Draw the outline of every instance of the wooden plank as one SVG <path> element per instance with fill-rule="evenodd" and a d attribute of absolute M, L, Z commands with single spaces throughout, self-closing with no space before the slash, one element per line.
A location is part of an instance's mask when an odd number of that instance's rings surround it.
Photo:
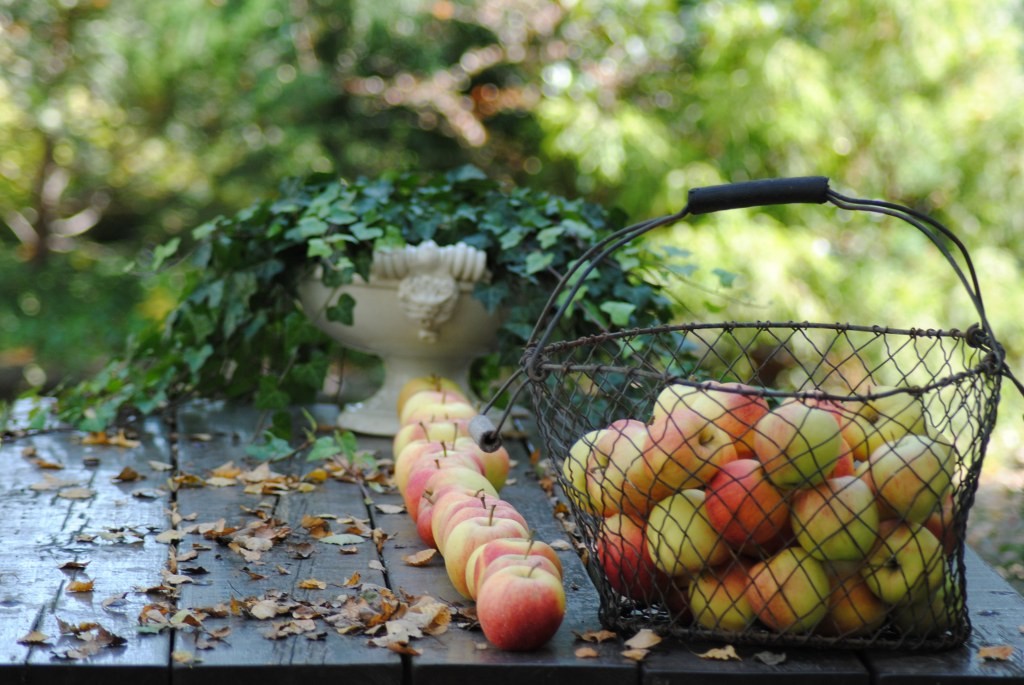
<path fill-rule="evenodd" d="M 145 422 L 137 446 L 83 445 L 81 434 L 65 432 L 42 434 L 26 440 L 41 460 L 64 463 L 65 469 L 48 472 L 61 479 L 77 482 L 68 489 L 39 492 L 19 510 L 19 556 L 32 578 L 25 578 L 24 571 L 17 573 L 19 588 L 37 601 L 44 592 L 50 595 L 45 605 L 40 605 L 33 628 L 54 637 L 50 644 L 33 646 L 25 656 L 25 664 L 33 666 L 25 677 L 44 682 L 117 682 L 121 678 L 168 682 L 169 635 L 143 635 L 136 631 L 138 613 L 148 600 L 138 589 L 159 582 L 165 550 L 152 540 L 152 533 L 164 525 L 168 493 L 160 488 L 161 477 L 148 464 L 169 459 L 168 432 L 158 419 Z M 102 649 L 84 658 L 80 651 L 88 644 L 73 636 L 61 634 L 61 625 L 80 626 L 95 623 L 125 642 L 121 646 Z M 75 582 L 93 583 L 91 592 L 69 592 Z M 71 561 L 86 564 L 84 569 L 62 571 L 57 567 Z M 91 638 L 103 635 L 96 628 L 83 634 Z M 23 536 L 29 529 L 37 534 L 29 541 Z"/>
<path fill-rule="evenodd" d="M 566 619 L 553 639 L 539 650 L 527 653 L 504 652 L 488 644 L 482 632 L 454 628 L 432 640 L 414 645 L 422 649 L 423 655 L 412 657 L 411 682 L 415 685 L 458 682 L 486 682 L 490 685 L 522 683 L 571 685 L 575 683 L 627 685 L 639 681 L 639 666 L 619 655 L 622 647 L 617 644 L 588 645 L 578 640 L 578 634 L 599 628 L 596 613 L 597 595 L 576 553 L 568 550 L 561 553 L 567 599 Z M 438 556 L 429 566 L 418 568 L 409 566 L 400 558 L 424 547 L 409 516 L 388 519 L 388 531 L 393 534 L 393 544 L 385 547 L 384 556 L 392 586 L 416 594 L 425 594 L 467 606 L 473 603 L 458 596 L 448 577 L 442 560 Z M 528 521 L 539 539 L 549 542 L 559 539 L 568 541 L 542 489 L 530 474 L 528 455 L 520 444 L 511 444 L 511 451 L 517 464 L 510 474 L 510 483 L 500 492 Z M 575 656 L 576 649 L 584 645 L 596 648 L 599 657 L 582 659 Z M 397 494 L 374 494 L 375 502 L 397 504 L 402 501 Z"/>
<path fill-rule="evenodd" d="M 915 654 L 876 650 L 867 652 L 866 659 L 879 683 L 898 683 L 902 685 L 929 685 L 937 683 L 968 685 L 975 683 L 1024 683 L 1024 598 L 968 548 L 965 555 L 967 567 L 967 600 L 973 631 L 965 646 L 946 651 Z M 1007 661 L 982 660 L 977 653 L 982 647 L 1006 644 L 1014 649 Z"/>
<path fill-rule="evenodd" d="M 259 600 L 279 605 L 295 602 L 294 611 L 327 614 L 359 590 L 344 585 L 357 571 L 364 583 L 385 586 L 384 575 L 369 564 L 378 557 L 372 541 L 343 546 L 357 551 L 343 554 L 341 546 L 317 541 L 302 525 L 304 516 L 324 516 L 333 533 L 344 533 L 347 518 L 367 520 L 366 506 L 359 487 L 330 480 L 307 492 L 289 491 L 285 494 L 246 494 L 241 485 L 181 489 L 177 494 L 178 512 L 196 523 L 213 524 L 223 518 L 229 528 L 262 523 L 287 535 L 249 560 L 227 546 L 226 541 L 206 540 L 196 531 L 177 543 L 180 554 L 200 545 L 196 559 L 180 565 L 179 570 L 200 567 L 207 572 L 193 577 L 195 582 L 182 585 L 178 606 L 183 609 L 231 605 L 232 599 L 248 606 Z M 259 620 L 243 610 L 239 615 L 205 618 L 202 631 L 177 633 L 174 650 L 199 661 L 175 663 L 173 682 L 194 685 L 246 679 L 298 682 L 337 676 L 369 683 L 401 683 L 403 659 L 396 653 L 366 646 L 366 638 L 339 634 L 322 618 L 314 618 L 311 631 L 281 637 L 290 629 L 300 630 L 311 624 L 293 623 L 291 613 Z M 212 470 L 231 460 L 248 470 L 255 466 L 244 454 L 259 416 L 254 412 L 228 408 L 206 407 L 182 411 L 179 418 L 179 462 L 183 471 L 206 479 Z M 269 465 L 275 473 L 298 476 L 309 467 L 297 458 Z M 301 583 L 316 580 L 325 583 L 325 589 L 304 589 Z M 209 638 L 223 629 L 231 631 L 221 642 Z M 213 649 L 198 649 L 205 641 Z M 202 442 L 188 438 L 202 434 Z M 275 631 L 275 624 L 288 627 Z"/>

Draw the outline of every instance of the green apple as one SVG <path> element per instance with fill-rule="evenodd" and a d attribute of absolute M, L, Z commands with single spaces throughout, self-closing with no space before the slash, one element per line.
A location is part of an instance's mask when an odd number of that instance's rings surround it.
<path fill-rule="evenodd" d="M 916 434 L 923 435 L 927 434 L 924 405 L 920 397 L 891 385 L 878 385 L 870 388 L 868 392 L 872 395 L 895 393 L 859 402 L 851 402 L 849 407 L 855 411 L 867 438 L 867 450 L 870 455 L 883 443 L 898 440 L 908 434 Z"/>
<path fill-rule="evenodd" d="M 871 481 L 881 503 L 893 511 L 897 517 L 916 522 L 924 522 L 940 505 L 952 488 L 952 480 L 955 463 L 952 445 L 926 436 L 909 434 L 894 442 L 884 444 L 872 453 L 869 459 Z"/>
<path fill-rule="evenodd" d="M 892 613 L 892 623 L 901 633 L 909 635 L 926 636 L 934 635 L 954 628 L 962 619 L 965 609 L 965 600 L 964 593 L 958 590 L 951 573 L 946 572 L 942 583 L 926 597 L 915 602 L 895 607 Z"/>
<path fill-rule="evenodd" d="M 824 565 L 800 547 L 787 547 L 766 560 L 757 563 L 750 569 L 750 584 L 744 594 L 758 620 L 772 631 L 779 633 L 806 633 L 812 631 L 827 615 L 830 584 Z"/>
<path fill-rule="evenodd" d="M 928 529 L 918 523 L 890 520 L 882 522 L 879 541 L 875 548 L 867 557 L 861 573 L 870 590 L 878 597 L 891 606 L 918 602 L 927 597 L 939 588 L 943 579 L 945 565 L 940 541 Z"/>
<path fill-rule="evenodd" d="M 656 567 L 670 577 L 691 577 L 707 567 L 721 564 L 730 558 L 730 550 L 725 541 L 708 520 L 705 504 L 705 492 L 695 489 L 686 489 L 658 502 L 648 516 L 645 535 L 648 552 Z"/>
<path fill-rule="evenodd" d="M 738 561 L 724 566 L 705 569 L 689 584 L 689 605 L 694 619 L 699 625 L 712 630 L 733 631 L 738 632 L 747 629 L 755 620 L 755 615 L 746 595 L 750 582 L 750 562 Z"/>
<path fill-rule="evenodd" d="M 756 457 L 760 460 L 769 479 L 780 488 L 804 487 L 822 482 L 834 468 L 840 456 L 843 442 L 838 424 L 835 419 L 828 411 L 798 402 L 788 402 L 780 405 L 762 417 L 756 425 L 753 443 Z"/>
<path fill-rule="evenodd" d="M 401 426 L 396 433 L 392 441 L 392 455 L 397 457 L 409 443 L 418 440 L 452 443 L 459 437 L 469 437 L 468 426 L 468 419 L 454 420 L 412 424 Z"/>
<path fill-rule="evenodd" d="M 645 515 L 653 503 L 648 489 L 650 480 L 643 476 L 645 468 L 643 456 L 649 437 L 647 424 L 635 419 L 622 419 L 614 422 L 597 435 L 588 462 L 588 493 L 595 509 L 603 516 L 621 512 L 633 515 Z"/>
<path fill-rule="evenodd" d="M 566 495 L 577 508 L 589 514 L 596 514 L 597 512 L 591 500 L 588 490 L 588 477 L 587 470 L 595 442 L 603 429 L 588 431 L 572 445 L 562 464 L 561 470 L 564 481 L 564 490 Z"/>
<path fill-rule="evenodd" d="M 868 484 L 854 476 L 845 476 L 827 480 L 819 485 L 795 491 L 792 496 L 791 513 L 791 525 L 798 543 L 812 556 L 820 560 L 859 560 L 867 556 L 873 549 L 878 537 L 880 518 L 874 494 Z"/>

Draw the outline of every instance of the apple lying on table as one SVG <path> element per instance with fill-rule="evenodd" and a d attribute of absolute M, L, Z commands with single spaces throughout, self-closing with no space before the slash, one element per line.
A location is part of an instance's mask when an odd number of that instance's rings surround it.
<path fill-rule="evenodd" d="M 467 397 L 459 390 L 438 390 L 436 391 L 422 391 L 411 396 L 403 405 L 402 409 L 399 413 L 399 425 L 405 425 L 417 422 L 411 418 L 421 415 L 424 408 L 446 407 L 458 404 L 471 404 Z"/>
<path fill-rule="evenodd" d="M 483 473 L 496 489 L 500 490 L 505 485 L 510 469 L 511 461 L 510 456 L 506 448 L 502 446 L 492 452 L 485 451 L 470 437 L 457 437 L 453 444 L 454 450 L 475 455 L 483 466 Z"/>
<path fill-rule="evenodd" d="M 807 633 L 814 629 L 823 619 L 827 613 L 830 582 L 824 566 L 800 547 L 788 547 L 768 559 L 754 564 L 750 571 L 750 581 L 745 596 L 758 620 L 771 630 L 780 633 Z"/>
<path fill-rule="evenodd" d="M 738 457 L 745 458 L 752 456 L 752 428 L 769 409 L 768 401 L 759 394 L 759 388 L 746 384 L 731 382 L 706 381 L 698 386 L 679 383 L 667 386 L 658 393 L 652 413 L 651 424 L 685 406 L 727 433 L 735 444 L 735 449 Z"/>
<path fill-rule="evenodd" d="M 651 559 L 659 570 L 671 577 L 692 577 L 706 567 L 719 565 L 730 558 L 730 551 L 726 542 L 710 523 L 705 506 L 705 493 L 697 489 L 686 489 L 658 502 L 649 514 L 645 530 L 645 539 Z"/>
<path fill-rule="evenodd" d="M 452 463 L 457 462 L 479 470 L 483 473 L 483 463 L 475 454 L 462 450 L 456 450 L 453 442 L 446 442 L 422 440 L 417 440 L 410 443 L 399 453 L 395 457 L 393 480 L 400 493 L 404 493 L 407 488 L 411 474 L 418 468 L 422 466 L 429 466 L 429 462 L 436 460 L 447 461 L 449 457 L 453 457 Z"/>
<path fill-rule="evenodd" d="M 886 443 L 873 452 L 869 458 L 871 482 L 884 509 L 888 507 L 897 517 L 916 522 L 923 522 L 937 509 L 951 489 L 953 473 L 955 466 L 952 445 L 923 435 L 908 434 L 894 442 Z"/>
<path fill-rule="evenodd" d="M 401 425 L 449 421 L 470 420 L 478 414 L 478 410 L 473 404 L 463 401 L 424 403 L 411 408 L 407 403 L 407 410 L 401 421 Z M 416 399 L 415 395 L 410 402 Z"/>
<path fill-rule="evenodd" d="M 484 543 L 472 552 L 467 563 L 466 578 L 467 589 L 471 597 L 475 597 L 478 593 L 481 578 L 493 563 L 501 559 L 510 559 L 524 561 L 540 556 L 548 563 L 540 565 L 546 569 L 549 563 L 557 577 L 562 577 L 563 567 L 557 552 L 547 543 L 529 538 L 500 538 Z"/>
<path fill-rule="evenodd" d="M 529 525 L 517 509 L 509 502 L 501 500 L 481 506 L 467 506 L 448 513 L 446 519 L 431 530 L 436 531 L 434 537 L 438 549 L 443 556 L 447 550 L 447 542 L 452 531 L 463 521 L 482 516 L 491 516 L 502 519 L 508 519 L 518 522 L 525 529 L 529 530 Z"/>
<path fill-rule="evenodd" d="M 866 482 L 852 475 L 827 480 L 815 486 L 797 490 L 792 494 L 791 523 L 798 544 L 812 556 L 820 560 L 857 560 L 865 558 L 873 549 L 878 538 L 880 518 L 874 494 Z"/>
<path fill-rule="evenodd" d="M 476 601 L 476 613 L 482 630 L 488 641 L 500 649 L 511 651 L 527 651 L 537 649 L 549 641 L 556 633 L 564 620 L 565 610 L 565 594 L 561 578 L 539 568 L 520 565 L 499 570 L 488 577 L 478 590 Z"/>
<path fill-rule="evenodd" d="M 526 526 L 515 520 L 497 517 L 491 514 L 483 515 L 463 520 L 449 532 L 445 541 L 444 559 L 446 571 L 453 586 L 463 597 L 470 598 L 466 582 L 468 561 L 474 550 L 485 543 L 500 538 L 529 538 L 530 534 Z"/>
<path fill-rule="evenodd" d="M 753 459 L 739 459 L 724 465 L 706 487 L 705 505 L 709 521 L 727 542 L 737 547 L 751 542 L 762 546 L 785 529 L 790 514 L 789 507 L 782 492 L 768 480 L 760 461 Z"/>
<path fill-rule="evenodd" d="M 695 621 L 704 628 L 723 631 L 743 631 L 753 624 L 756 617 L 746 595 L 751 580 L 750 568 L 753 563 L 745 560 L 703 570 L 689 585 L 689 604 Z"/>
<path fill-rule="evenodd" d="M 459 419 L 455 420 L 445 420 L 428 423 L 417 423 L 400 426 L 392 441 L 392 455 L 397 457 L 409 443 L 418 440 L 434 442 L 441 442 L 452 444 L 458 437 L 469 437 L 468 425 L 469 419 Z"/>
<path fill-rule="evenodd" d="M 433 374 L 415 377 L 405 382 L 399 390 L 396 405 L 396 413 L 400 415 L 402 410 L 409 398 L 421 392 L 428 391 L 435 392 L 446 391 L 466 396 L 460 384 L 449 378 Z"/>
<path fill-rule="evenodd" d="M 420 469 L 411 476 L 407 489 L 403 496 L 407 511 L 413 520 L 417 519 L 419 506 L 424 493 L 429 493 L 433 496 L 439 496 L 444 489 L 455 488 L 466 490 L 472 493 L 480 492 L 497 497 L 498 493 L 482 474 L 478 471 L 453 462 L 449 466 L 431 469 L 427 468 Z"/>
<path fill-rule="evenodd" d="M 794 401 L 785 402 L 763 416 L 755 427 L 754 451 L 770 481 L 780 488 L 804 487 L 822 482 L 833 469 L 840 456 L 842 440 L 838 426 L 833 416 L 825 410 Z"/>

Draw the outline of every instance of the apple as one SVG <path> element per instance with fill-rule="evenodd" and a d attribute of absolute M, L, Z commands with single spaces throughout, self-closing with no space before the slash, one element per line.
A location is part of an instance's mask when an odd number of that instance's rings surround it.
<path fill-rule="evenodd" d="M 882 522 L 879 542 L 865 560 L 861 573 L 870 590 L 883 601 L 891 605 L 907 604 L 920 601 L 939 588 L 942 582 L 945 566 L 940 542 L 929 530 L 919 523 L 891 520 Z"/>
<path fill-rule="evenodd" d="M 849 446 L 845 438 L 841 438 L 840 454 L 832 471 L 828 474 L 827 478 L 832 478 L 855 475 L 856 471 L 856 461 L 853 451 Z"/>
<path fill-rule="evenodd" d="M 945 572 L 943 582 L 927 596 L 915 602 L 895 607 L 892 612 L 892 623 L 901 633 L 909 635 L 926 636 L 937 634 L 954 628 L 962 619 L 965 609 L 965 598 L 963 592 L 958 590 L 951 574 Z"/>
<path fill-rule="evenodd" d="M 830 584 L 824 565 L 800 547 L 788 547 L 764 561 L 758 562 L 750 569 L 750 583 L 744 595 L 758 620 L 771 630 L 780 633 L 807 633 L 814 629 L 824 618 L 827 613 Z"/>
<path fill-rule="evenodd" d="M 880 629 L 887 617 L 888 607 L 868 587 L 862 576 L 858 572 L 838 575 L 829 574 L 830 590 L 827 603 L 828 610 L 824 618 L 817 627 L 817 632 L 822 635 L 834 637 L 848 637 L 869 635 Z"/>
<path fill-rule="evenodd" d="M 750 580 L 750 562 L 737 562 L 718 567 L 706 569 L 699 574 L 689 586 L 689 603 L 694 619 L 699 625 L 712 630 L 732 631 L 737 632 L 747 629 L 755 620 L 755 615 L 746 595 Z"/>
<path fill-rule="evenodd" d="M 598 560 L 611 587 L 625 597 L 644 603 L 650 603 L 661 599 L 670 579 L 655 567 L 647 546 L 644 529 L 645 521 L 641 518 L 620 513 L 609 516 L 601 522 L 596 535 L 595 549 Z"/>
<path fill-rule="evenodd" d="M 499 496 L 480 490 L 470 492 L 463 488 L 455 488 L 436 493 L 424 493 L 424 498 L 431 494 L 434 501 L 431 511 L 431 535 L 436 543 L 440 538 L 443 529 L 454 513 L 464 508 L 468 508 L 475 511 L 475 515 L 480 515 L 482 511 L 487 511 L 490 507 L 502 502 Z M 425 504 L 421 501 L 421 510 Z"/>
<path fill-rule="evenodd" d="M 446 461 L 451 457 L 453 461 L 484 472 L 484 464 L 478 456 L 465 450 L 457 450 L 453 443 L 423 440 L 417 440 L 409 443 L 395 458 L 393 478 L 396 487 L 401 494 L 406 490 L 411 474 L 420 467 L 429 467 L 430 463 L 436 460 Z"/>
<path fill-rule="evenodd" d="M 941 506 L 924 521 L 924 525 L 939 539 L 942 544 L 943 551 L 947 556 L 952 555 L 957 548 L 960 539 L 955 528 L 956 508 L 953 492 L 949 492 L 944 496 Z"/>
<path fill-rule="evenodd" d="M 883 443 L 896 441 L 909 434 L 927 435 L 924 406 L 920 397 L 891 385 L 879 385 L 868 388 L 866 394 L 874 396 L 870 399 L 850 403 L 857 416 L 857 421 L 863 429 L 867 439 L 866 451 L 870 454 L 877 450 Z M 876 396 L 884 393 L 883 397 Z"/>
<path fill-rule="evenodd" d="M 504 555 L 493 560 L 488 564 L 482 566 L 476 578 L 470 570 L 467 570 L 467 590 L 470 598 L 475 599 L 478 595 L 480 590 L 495 573 L 504 568 L 515 567 L 533 568 L 544 571 L 561 579 L 562 576 L 557 567 L 548 559 L 542 556 L 523 557 L 522 555 Z"/>
<path fill-rule="evenodd" d="M 708 421 L 713 423 L 728 434 L 734 443 L 738 457 L 745 458 L 752 455 L 751 430 L 759 419 L 770 410 L 767 400 L 758 394 L 759 388 L 750 385 L 734 382 L 707 381 L 698 386 L 676 383 L 665 387 L 657 396 L 652 413 L 652 424 L 682 407 L 691 409 Z"/>
<path fill-rule="evenodd" d="M 485 506 L 467 506 L 451 512 L 437 527 L 432 526 L 432 531 L 436 531 L 434 537 L 438 550 L 444 555 L 447 551 L 447 541 L 455 527 L 463 521 L 482 516 L 490 516 L 496 519 L 510 519 L 516 521 L 525 529 L 529 530 L 529 525 L 525 519 L 513 505 L 506 501 L 500 500 Z"/>
<path fill-rule="evenodd" d="M 560 627 L 565 615 L 565 594 L 561 578 L 536 567 L 514 566 L 496 571 L 480 586 L 476 601 L 476 613 L 482 630 L 488 641 L 500 649 L 511 651 L 529 651 L 539 648 L 550 640 Z"/>
<path fill-rule="evenodd" d="M 414 377 L 404 383 L 398 392 L 396 406 L 396 413 L 400 415 L 402 410 L 406 403 L 412 396 L 424 391 L 436 392 L 441 391 L 446 391 L 466 397 L 460 384 L 449 378 L 433 374 L 424 376 Z"/>
<path fill-rule="evenodd" d="M 497 497 L 497 492 L 481 473 L 456 462 L 449 462 L 448 466 L 432 469 L 425 468 L 418 471 L 411 476 L 408 488 L 403 496 L 407 511 L 413 520 L 417 520 L 419 505 L 424 492 L 439 496 L 444 488 L 456 488 L 463 489 L 472 493 L 481 492 Z"/>
<path fill-rule="evenodd" d="M 405 425 L 416 422 L 410 418 L 421 414 L 424 408 L 446 407 L 455 404 L 471 404 L 465 395 L 459 390 L 440 390 L 434 391 L 426 390 L 412 395 L 404 404 L 398 415 L 400 425 Z"/>
<path fill-rule="evenodd" d="M 406 406 L 406 411 L 400 421 L 400 425 L 464 420 L 468 422 L 479 413 L 474 405 L 465 401 L 457 401 L 424 403 L 410 406 L 418 396 L 414 396 Z"/>
<path fill-rule="evenodd" d="M 929 437 L 909 433 L 895 442 L 884 444 L 872 453 L 869 459 L 871 481 L 881 502 L 898 516 L 909 521 L 924 522 L 940 504 L 951 489 L 954 467 L 953 449 L 951 445 Z"/>
<path fill-rule="evenodd" d="M 873 549 L 878 537 L 880 517 L 874 494 L 868 484 L 854 476 L 845 476 L 827 480 L 819 485 L 794 491 L 791 504 L 791 524 L 798 544 L 813 557 L 820 560 L 857 560 L 865 558 Z"/>
<path fill-rule="evenodd" d="M 453 454 L 442 458 L 422 461 L 410 474 L 404 490 L 401 494 L 407 511 L 412 519 L 416 520 L 420 498 L 427 489 L 427 482 L 439 471 L 456 471 L 460 475 L 455 478 L 464 482 L 467 487 L 471 486 L 496 495 L 496 491 L 483 475 L 477 462 L 470 455 Z M 462 476 L 471 471 L 475 476 Z"/>
<path fill-rule="evenodd" d="M 626 474 L 642 473 L 644 466 L 643 451 L 648 439 L 648 426 L 641 421 L 633 419 L 616 420 L 597 435 L 588 459 L 588 492 L 592 504 L 598 513 L 605 516 L 620 512 L 644 514 L 651 507 L 650 493 L 643 489 L 644 482 L 634 483 Z"/>
<path fill-rule="evenodd" d="M 527 527 L 512 519 L 496 517 L 492 513 L 463 520 L 451 530 L 445 541 L 444 558 L 446 571 L 453 586 L 464 597 L 469 598 L 466 576 L 468 560 L 476 548 L 491 540 L 508 537 L 526 539 L 530 537 Z"/>
<path fill-rule="evenodd" d="M 407 444 L 416 440 L 422 440 L 436 442 L 443 442 L 451 444 L 459 437 L 469 437 L 468 424 L 468 419 L 460 419 L 456 420 L 445 420 L 428 423 L 419 423 L 404 425 L 399 428 L 392 441 L 392 454 L 396 457 L 400 454 Z"/>
<path fill-rule="evenodd" d="M 680 576 L 691 577 L 705 568 L 723 563 L 730 557 L 730 550 L 725 541 L 708 520 L 704 492 L 696 489 L 685 489 L 657 503 L 649 514 L 644 532 L 649 555 L 657 568 L 668 576 L 676 577 Z"/>
<path fill-rule="evenodd" d="M 471 437 L 457 437 L 453 444 L 453 448 L 457 451 L 463 451 L 477 456 L 483 467 L 483 472 L 485 476 L 497 490 L 501 490 L 507 479 L 510 469 L 511 461 L 510 456 L 506 448 L 502 446 L 493 452 L 484 451 Z"/>
<path fill-rule="evenodd" d="M 689 586 L 692 579 L 687 577 L 670 578 L 668 583 L 663 590 L 663 604 L 669 613 L 675 625 L 680 626 L 690 624 L 693 619 L 689 599 Z"/>
<path fill-rule="evenodd" d="M 761 462 L 769 479 L 779 488 L 791 488 L 817 484 L 824 480 L 833 469 L 840 455 L 842 440 L 838 426 L 832 415 L 825 410 L 797 402 L 791 402 L 780 405 L 762 417 L 756 426 L 753 443 L 755 455 Z"/>
<path fill-rule="evenodd" d="M 549 563 L 559 577 L 563 575 L 563 567 L 557 552 L 548 544 L 534 539 L 516 538 L 500 538 L 485 543 L 474 550 L 467 561 L 466 579 L 467 589 L 472 597 L 477 595 L 481 578 L 491 565 L 501 559 L 516 559 L 524 561 L 540 557 Z M 546 568 L 548 564 L 540 565 Z"/>
<path fill-rule="evenodd" d="M 753 459 L 739 459 L 724 465 L 707 486 L 705 504 L 709 521 L 727 542 L 738 547 L 750 542 L 760 545 L 766 543 L 783 530 L 790 515 L 789 508 L 782 492 L 768 480 L 760 461 Z"/>
<path fill-rule="evenodd" d="M 831 413 L 836 420 L 840 429 L 840 433 L 851 458 L 855 461 L 863 461 L 867 459 L 870 453 L 869 447 L 875 443 L 869 441 L 869 434 L 874 434 L 875 430 L 867 420 L 859 417 L 855 409 L 846 407 L 845 402 L 828 399 L 811 397 L 800 401 L 810 406 L 823 409 Z M 861 403 L 857 402 L 855 407 L 860 408 Z M 849 475 L 843 473 L 835 475 Z"/>
<path fill-rule="evenodd" d="M 563 490 L 572 503 L 580 510 L 589 514 L 597 513 L 591 501 L 588 489 L 588 463 L 596 441 L 603 428 L 587 432 L 574 442 L 562 464 Z"/>
<path fill-rule="evenodd" d="M 734 440 L 728 433 L 693 409 L 683 406 L 666 415 L 655 420 L 648 429 L 648 442 L 643 449 L 643 460 L 634 464 L 633 469 L 627 476 L 627 480 L 636 484 L 636 489 L 648 495 L 649 500 L 657 501 L 681 489 L 699 488 L 705 486 L 722 466 L 737 458 Z"/>

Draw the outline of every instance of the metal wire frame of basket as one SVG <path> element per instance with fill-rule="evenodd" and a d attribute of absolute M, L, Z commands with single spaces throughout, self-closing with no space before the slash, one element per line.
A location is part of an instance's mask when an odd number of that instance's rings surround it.
<path fill-rule="evenodd" d="M 963 244 L 945 227 L 925 215 L 892 203 L 849 198 L 832 191 L 823 176 L 694 188 L 681 212 L 626 228 L 582 256 L 549 299 L 550 319 L 538 322 L 518 369 L 529 387 L 544 451 L 553 462 L 586 552 L 588 570 L 601 596 L 600 619 L 606 628 L 629 631 L 647 627 L 686 638 L 715 638 L 740 643 L 941 650 L 963 644 L 970 632 L 964 562 L 965 530 L 989 438 L 996 420 L 1002 377 L 1014 378 L 989 326 L 973 266 Z M 925 234 L 947 258 L 974 304 L 980 321 L 966 330 L 929 330 L 802 322 L 730 322 L 681 324 L 612 332 L 569 341 L 549 341 L 566 306 L 554 307 L 555 301 L 571 302 L 590 270 L 619 247 L 654 228 L 693 215 L 756 205 L 828 202 L 842 209 L 880 213 L 904 220 Z M 483 418 L 471 429 L 482 447 L 497 448 L 497 429 Z M 963 270 L 948 245 L 958 249 Z"/>

